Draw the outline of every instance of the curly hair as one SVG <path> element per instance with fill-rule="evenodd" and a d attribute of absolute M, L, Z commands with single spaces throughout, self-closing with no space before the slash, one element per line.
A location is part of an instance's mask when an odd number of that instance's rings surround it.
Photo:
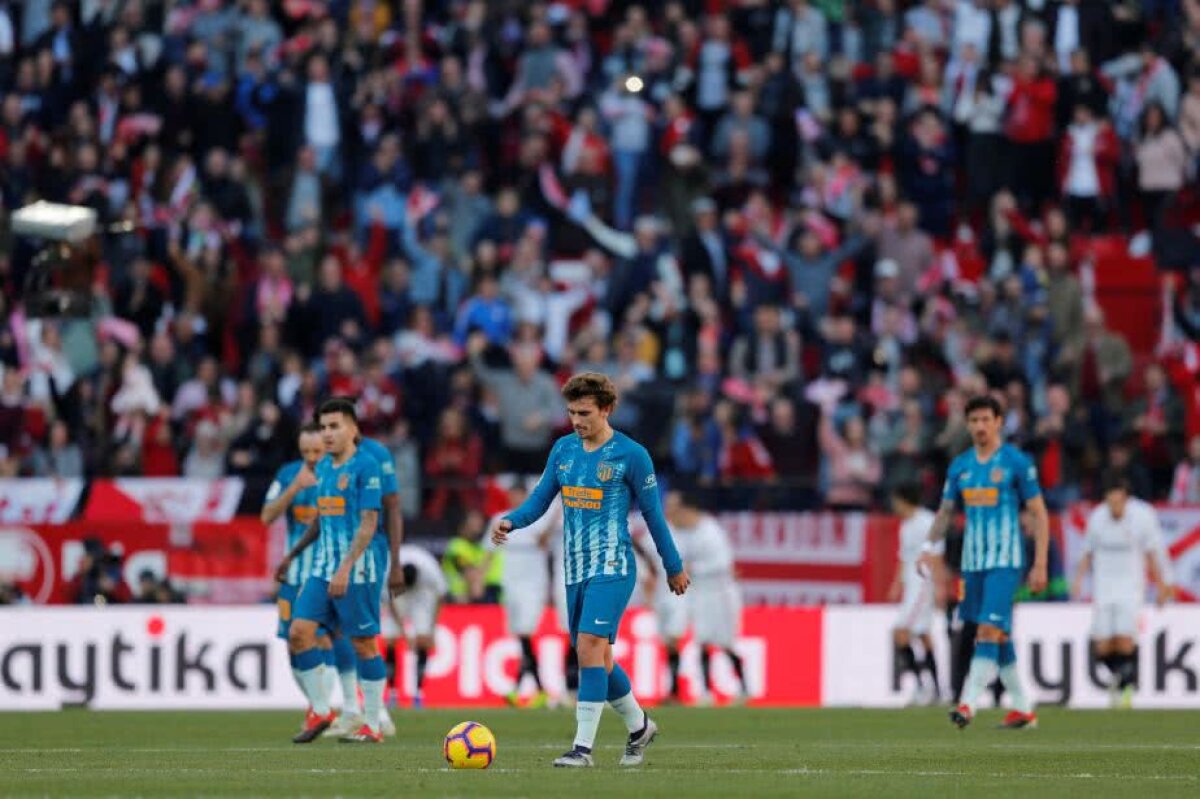
<path fill-rule="evenodd" d="M 617 389 L 609 377 L 601 373 L 591 372 L 585 372 L 572 376 L 562 388 L 561 393 L 567 402 L 573 402 L 592 397 L 600 410 L 612 410 L 617 402 Z"/>

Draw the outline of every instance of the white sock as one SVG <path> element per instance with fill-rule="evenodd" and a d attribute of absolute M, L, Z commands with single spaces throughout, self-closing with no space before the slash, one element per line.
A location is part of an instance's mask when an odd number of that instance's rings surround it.
<path fill-rule="evenodd" d="M 971 713 L 975 713 L 978 698 L 982 694 L 995 678 L 997 673 L 997 662 L 989 658 L 973 657 L 970 667 L 962 692 L 961 703 L 967 705 Z"/>
<path fill-rule="evenodd" d="M 1015 664 L 1010 664 L 999 668 L 999 677 L 1009 695 L 1014 709 L 1022 713 L 1032 713 L 1032 706 L 1025 693 Z"/>
<path fill-rule="evenodd" d="M 343 700 L 343 713 L 354 715 L 362 715 L 362 709 L 359 701 L 357 672 L 353 670 L 338 672 Z"/>
<path fill-rule="evenodd" d="M 324 669 L 324 681 L 326 694 L 330 699 L 331 706 L 336 692 L 337 676 L 336 670 L 326 665 Z"/>
<path fill-rule="evenodd" d="M 299 672 L 297 676 L 303 690 L 313 710 L 317 715 L 324 716 L 329 715 L 330 709 L 328 694 L 325 689 L 325 667 L 323 664 L 311 669 Z"/>
<path fill-rule="evenodd" d="M 576 707 L 577 730 L 574 742 L 575 747 L 585 747 L 590 751 L 593 747 L 605 702 L 598 702 L 578 701 Z"/>
<path fill-rule="evenodd" d="M 364 701 L 364 714 L 365 722 L 372 731 L 378 733 L 380 729 L 380 719 L 383 708 L 383 697 L 386 680 L 360 680 Z"/>
<path fill-rule="evenodd" d="M 301 692 L 307 696 L 301 677 L 301 672 L 297 669 L 293 667 L 291 670 L 292 674 L 297 685 Z"/>
<path fill-rule="evenodd" d="M 614 700 L 609 703 L 621 717 L 630 733 L 640 732 L 646 723 L 646 716 L 632 692 Z"/>

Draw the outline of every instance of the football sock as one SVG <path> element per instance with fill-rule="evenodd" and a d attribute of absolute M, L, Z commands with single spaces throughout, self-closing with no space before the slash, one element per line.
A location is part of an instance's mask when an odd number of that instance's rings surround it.
<path fill-rule="evenodd" d="M 998 662 L 1000 679 L 1011 700 L 1012 708 L 1022 713 L 1028 713 L 1032 712 L 1032 707 L 1024 691 L 1016 665 L 1016 650 L 1010 639 L 999 645 Z"/>
<path fill-rule="evenodd" d="M 418 648 L 416 655 L 416 690 L 419 695 L 423 688 L 429 652 L 428 648 Z"/>
<path fill-rule="evenodd" d="M 620 665 L 614 664 L 613 670 L 608 674 L 607 691 L 608 702 L 621 717 L 630 733 L 638 733 L 644 728 L 646 721 L 646 716 L 633 694 L 630 680 Z"/>
<path fill-rule="evenodd" d="M 912 672 L 920 684 L 920 674 L 918 670 L 915 655 L 911 645 L 896 646 L 894 649 L 894 654 L 897 671 L 902 674 Z"/>
<path fill-rule="evenodd" d="M 343 700 L 343 713 L 351 715 L 362 714 L 358 690 L 358 674 L 356 670 L 349 671 L 338 671 L 337 676 L 340 683 Z"/>
<path fill-rule="evenodd" d="M 960 704 L 966 704 L 974 715 L 979 697 L 996 677 L 998 667 L 999 647 L 995 642 L 978 641 L 975 646 L 975 651 L 964 684 Z"/>
<path fill-rule="evenodd" d="M 527 674 L 532 676 L 539 692 L 543 690 L 539 674 L 537 661 L 533 646 L 532 638 L 528 636 L 522 636 L 520 640 L 522 651 L 522 659 L 517 681 L 518 688 L 523 677 Z"/>
<path fill-rule="evenodd" d="M 1132 653 L 1122 654 L 1118 656 L 1119 660 L 1117 664 L 1117 672 L 1119 679 L 1119 687 L 1123 689 L 1132 686 L 1136 686 L 1137 670 L 1137 649 Z"/>
<path fill-rule="evenodd" d="M 936 660 L 933 653 L 932 648 L 927 648 L 924 653 L 924 657 L 920 667 L 925 671 L 928 672 L 935 696 L 940 695 L 939 681 Z"/>
<path fill-rule="evenodd" d="M 580 669 L 578 701 L 576 705 L 577 730 L 574 742 L 575 747 L 590 752 L 594 743 L 607 694 L 608 676 L 605 669 L 601 667 L 584 667 Z"/>
<path fill-rule="evenodd" d="M 381 656 L 377 655 L 371 658 L 358 660 L 358 675 L 364 698 L 364 708 L 365 722 L 372 731 L 378 733 L 380 729 L 380 720 L 383 708 L 383 695 L 386 682 L 386 667 Z"/>
<path fill-rule="evenodd" d="M 679 679 L 680 657 L 679 652 L 676 646 L 668 646 L 667 651 L 667 658 L 669 674 L 669 695 L 673 697 L 678 697 L 679 693 Z"/>
<path fill-rule="evenodd" d="M 579 667 L 577 654 L 573 646 L 569 646 L 566 653 L 565 672 L 565 685 L 567 690 L 571 692 L 578 692 L 579 688 Z"/>
<path fill-rule="evenodd" d="M 734 650 L 731 648 L 725 650 L 737 678 L 740 686 L 743 693 L 747 692 L 743 662 L 740 656 L 736 654 Z"/>
<path fill-rule="evenodd" d="M 295 660 L 299 681 L 302 689 L 308 700 L 313 712 L 320 716 L 327 716 L 330 711 L 328 694 L 325 688 L 323 655 L 319 649 L 311 648 L 295 655 Z"/>
<path fill-rule="evenodd" d="M 339 672 L 350 671 L 357 669 L 357 657 L 352 643 L 346 636 L 342 635 L 333 639 L 333 643 L 331 651 L 333 653 L 334 661 Z"/>
<path fill-rule="evenodd" d="M 707 693 L 711 691 L 712 651 L 706 645 L 703 649 L 701 662 L 703 682 L 702 685 L 702 693 Z"/>
<path fill-rule="evenodd" d="M 305 692 L 300 676 L 300 671 L 297 665 L 297 660 L 296 655 L 289 653 L 289 659 L 291 666 L 291 671 L 295 681 L 303 694 Z"/>

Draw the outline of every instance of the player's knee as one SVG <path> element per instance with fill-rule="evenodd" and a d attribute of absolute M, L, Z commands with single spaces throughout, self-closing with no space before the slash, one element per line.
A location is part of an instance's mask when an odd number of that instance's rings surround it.
<path fill-rule="evenodd" d="M 379 654 L 376 639 L 373 635 L 366 637 L 355 637 L 350 640 L 358 659 L 370 659 L 375 657 Z"/>
<path fill-rule="evenodd" d="M 608 641 L 604 638 L 581 632 L 577 637 L 576 648 L 580 664 L 585 667 L 605 666 L 605 658 Z"/>
<path fill-rule="evenodd" d="M 432 636 L 423 635 L 415 637 L 414 644 L 417 649 L 429 650 L 434 647 L 434 640 Z"/>
<path fill-rule="evenodd" d="M 331 649 L 333 645 L 331 638 L 327 633 L 316 638 L 315 643 L 318 648 L 325 649 Z"/>
<path fill-rule="evenodd" d="M 910 637 L 907 630 L 898 628 L 893 630 L 893 639 L 895 646 L 902 647 L 909 645 L 910 641 Z"/>
<path fill-rule="evenodd" d="M 295 621 L 291 625 L 288 631 L 288 635 L 289 647 L 293 653 L 298 653 L 313 647 L 315 640 L 314 631 L 309 628 L 311 627 L 302 621 Z"/>
<path fill-rule="evenodd" d="M 1007 634 L 1001 629 L 992 625 L 986 624 L 980 624 L 977 630 L 976 640 L 981 642 L 1002 643 L 1007 638 Z"/>

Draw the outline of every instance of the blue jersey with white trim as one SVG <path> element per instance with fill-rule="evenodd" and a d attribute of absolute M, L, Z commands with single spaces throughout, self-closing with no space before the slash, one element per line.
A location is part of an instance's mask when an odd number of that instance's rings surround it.
<path fill-rule="evenodd" d="M 391 451 L 383 444 L 373 439 L 364 437 L 360 440 L 358 447 L 360 451 L 372 457 L 379 465 L 381 476 L 381 498 L 398 494 L 398 485 L 394 460 Z M 373 545 L 379 547 L 384 554 L 384 569 L 386 569 L 390 558 L 390 551 L 387 515 L 381 514 L 376 534 L 372 542 Z"/>
<path fill-rule="evenodd" d="M 295 496 L 285 512 L 285 520 L 287 525 L 286 542 L 287 551 L 291 550 L 305 533 L 312 521 L 317 518 L 317 487 L 313 486 L 300 490 Z M 315 544 L 307 547 L 290 563 L 285 583 L 294 586 L 300 586 L 306 577 L 311 574 L 316 551 Z M 266 502 L 272 502 L 280 496 L 295 479 L 303 465 L 303 460 L 295 460 L 284 465 L 279 469 L 267 492 Z"/>
<path fill-rule="evenodd" d="M 313 575 L 325 580 L 331 580 L 344 558 L 348 555 L 360 523 L 360 515 L 364 511 L 381 509 L 381 477 L 379 465 L 371 456 L 360 450 L 339 466 L 334 464 L 332 456 L 327 455 L 318 464 L 316 472 L 318 483 L 317 505 L 320 523 L 320 532 L 317 542 L 317 552 L 313 566 Z M 351 582 L 357 584 L 378 582 L 386 572 L 386 552 L 371 544 L 351 567 Z"/>
<path fill-rule="evenodd" d="M 961 571 L 971 572 L 1002 568 L 1022 568 L 1024 559 L 1023 539 L 1019 514 L 1025 503 L 1041 495 L 1036 467 L 1028 456 L 1016 447 L 1005 443 L 986 462 L 980 462 L 973 448 L 959 455 L 949 466 L 942 499 L 953 503 L 964 511 L 966 519 L 963 544 Z"/>
<path fill-rule="evenodd" d="M 598 576 L 630 576 L 636 572 L 628 527 L 628 517 L 632 503 L 636 500 L 668 574 L 673 576 L 682 570 L 682 562 L 663 516 L 653 464 L 646 449 L 621 432 L 614 431 L 612 438 L 594 452 L 586 451 L 579 436 L 570 433 L 555 443 L 540 481 L 524 504 L 506 516 L 516 529 L 525 528 L 540 518 L 558 493 L 562 496 L 564 532 L 564 581 L 570 585 Z"/>

